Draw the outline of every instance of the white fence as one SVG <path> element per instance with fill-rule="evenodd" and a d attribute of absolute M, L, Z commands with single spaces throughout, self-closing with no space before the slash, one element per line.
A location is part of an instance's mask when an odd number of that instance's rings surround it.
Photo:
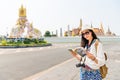
<path fill-rule="evenodd" d="M 81 37 L 46 37 L 44 38 L 47 42 L 54 43 L 79 43 L 81 39 Z M 106 42 L 120 42 L 120 36 L 110 37 L 105 37 L 99 36 L 101 37 L 98 37 L 101 41 Z"/>

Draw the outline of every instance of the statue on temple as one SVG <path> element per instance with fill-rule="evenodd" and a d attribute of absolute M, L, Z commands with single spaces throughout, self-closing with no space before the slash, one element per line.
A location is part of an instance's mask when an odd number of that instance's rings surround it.
<path fill-rule="evenodd" d="M 26 17 L 26 10 L 23 6 L 23 4 L 19 10 L 19 17 L 16 23 L 16 24 L 12 29 L 10 36 L 12 38 L 22 38 L 20 37 L 25 38 L 37 38 L 41 37 L 41 33 L 38 29 L 34 28 L 33 27 L 32 23 L 29 23 L 29 22 Z"/>

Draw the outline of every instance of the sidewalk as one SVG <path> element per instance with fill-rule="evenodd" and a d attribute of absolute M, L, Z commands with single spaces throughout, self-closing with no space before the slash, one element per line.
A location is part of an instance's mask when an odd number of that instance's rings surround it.
<path fill-rule="evenodd" d="M 79 68 L 76 68 L 75 64 L 78 62 L 75 58 L 73 58 L 67 61 L 65 61 L 65 62 L 55 66 L 47 70 L 34 75 L 23 80 L 79 80 Z M 119 65 L 120 67 L 120 61 L 114 59 L 113 61 L 112 59 L 107 62 L 108 69 L 109 67 L 107 77 L 104 79 L 102 80 L 120 80 L 120 78 L 119 74 L 120 70 Z M 115 57 L 111 55 L 113 59 Z"/>

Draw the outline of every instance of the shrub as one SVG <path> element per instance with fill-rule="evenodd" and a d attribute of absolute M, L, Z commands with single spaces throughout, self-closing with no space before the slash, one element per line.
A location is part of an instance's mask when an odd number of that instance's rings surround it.
<path fill-rule="evenodd" d="M 25 44 L 30 44 L 31 40 L 27 38 L 24 38 L 26 39 L 22 42 Z"/>
<path fill-rule="evenodd" d="M 6 40 L 2 40 L 1 42 L 3 46 L 6 46 L 7 42 Z"/>

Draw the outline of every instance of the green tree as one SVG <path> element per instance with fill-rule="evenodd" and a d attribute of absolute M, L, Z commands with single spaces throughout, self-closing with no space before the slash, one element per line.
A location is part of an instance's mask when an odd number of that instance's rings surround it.
<path fill-rule="evenodd" d="M 51 37 L 51 35 L 50 31 L 46 31 L 44 35 L 46 37 Z"/>

